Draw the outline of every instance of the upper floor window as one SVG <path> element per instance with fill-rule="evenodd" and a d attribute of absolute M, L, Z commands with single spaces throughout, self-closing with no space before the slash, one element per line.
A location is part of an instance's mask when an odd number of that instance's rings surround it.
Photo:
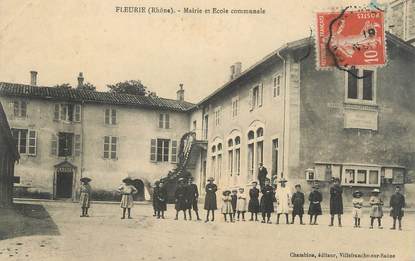
<path fill-rule="evenodd" d="M 37 141 L 37 135 L 36 131 L 27 129 L 20 129 L 12 128 L 11 131 L 12 131 L 12 135 L 15 140 L 18 150 L 19 154 L 24 154 L 34 156 L 36 155 Z"/>
<path fill-rule="evenodd" d="M 249 96 L 250 110 L 252 110 L 255 108 L 261 107 L 263 103 L 263 85 L 261 84 L 259 84 L 255 86 L 250 90 Z"/>
<path fill-rule="evenodd" d="M 170 127 L 170 118 L 168 113 L 160 113 L 159 116 L 159 128 L 169 129 Z"/>
<path fill-rule="evenodd" d="M 117 145 L 118 139 L 117 137 L 109 136 L 105 136 L 104 139 L 104 151 L 103 155 L 104 159 L 117 159 Z"/>
<path fill-rule="evenodd" d="M 214 113 L 215 111 L 215 125 L 218 126 L 221 124 L 221 110 L 222 110 L 221 106 L 217 106 L 219 107 L 216 107 Z"/>
<path fill-rule="evenodd" d="M 80 156 L 81 146 L 81 141 L 80 136 L 81 135 L 72 133 L 64 132 L 60 132 L 56 135 L 52 133 L 52 143 L 51 154 L 56 156 L 63 157 Z"/>
<path fill-rule="evenodd" d="M 14 116 L 17 117 L 26 117 L 27 115 L 27 101 L 21 100 L 16 100 L 14 101 L 13 102 L 13 108 Z"/>
<path fill-rule="evenodd" d="M 54 120 L 59 120 L 69 122 L 80 122 L 81 120 L 81 105 L 79 104 L 72 104 L 68 103 L 70 104 L 55 104 L 54 109 Z"/>
<path fill-rule="evenodd" d="M 238 115 L 239 105 L 239 97 L 236 97 L 232 98 L 232 116 L 233 118 L 237 116 Z"/>
<path fill-rule="evenodd" d="M 105 109 L 105 124 L 112 125 L 116 125 L 117 123 L 117 110 L 112 108 L 109 108 Z"/>
<path fill-rule="evenodd" d="M 273 97 L 277 97 L 280 96 L 281 82 L 281 75 L 276 75 L 273 79 Z"/>
<path fill-rule="evenodd" d="M 177 142 L 176 140 L 164 139 L 151 139 L 151 143 L 150 160 L 154 162 L 169 162 L 176 163 L 177 161 Z"/>
<path fill-rule="evenodd" d="M 352 69 L 353 74 L 352 74 L 346 72 L 347 76 L 346 87 L 346 101 L 365 101 L 373 103 L 376 102 L 376 84 L 375 78 L 376 74 L 374 70 L 364 69 Z M 359 78 L 354 76 L 356 75 L 363 78 Z"/>

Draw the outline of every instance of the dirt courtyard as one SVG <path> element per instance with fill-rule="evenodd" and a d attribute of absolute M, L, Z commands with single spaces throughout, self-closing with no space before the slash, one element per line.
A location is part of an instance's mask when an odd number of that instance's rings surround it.
<path fill-rule="evenodd" d="M 406 261 L 415 260 L 415 224 L 414 213 L 406 213 L 403 221 L 404 231 L 390 231 L 391 219 L 388 215 L 383 218 L 384 229 L 369 229 L 369 220 L 367 210 L 362 221 L 362 228 L 353 228 L 352 219 L 349 212 L 343 216 L 343 227 L 328 227 L 329 218 L 327 214 L 319 218 L 319 225 L 315 226 L 294 224 L 285 226 L 285 220 L 279 225 L 275 224 L 276 216 L 272 217 L 273 224 L 265 224 L 250 222 L 225 223 L 218 211 L 215 223 L 184 221 L 181 215 L 179 222 L 174 220 L 174 208 L 169 204 L 166 221 L 153 218 L 151 205 L 135 205 L 133 209 L 133 219 L 120 220 L 121 210 L 117 204 L 94 204 L 90 212 L 91 218 L 79 218 L 79 204 L 59 202 L 22 202 L 17 205 L 27 205 L 15 213 L 1 213 L 0 218 L 0 236 L 3 235 L 0 245 L 0 260 L 146 260 L 210 260 L 362 260 L 354 255 L 366 255 L 363 260 L 387 260 Z M 205 212 L 200 214 L 204 218 Z M 308 222 L 308 216 L 304 219 Z"/>

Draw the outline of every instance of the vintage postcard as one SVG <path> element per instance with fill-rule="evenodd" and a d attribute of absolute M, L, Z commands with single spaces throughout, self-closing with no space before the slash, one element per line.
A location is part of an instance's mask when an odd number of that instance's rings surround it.
<path fill-rule="evenodd" d="M 145 0 L 1 0 L 0 5 L 0 260 L 61 261 L 97 260 L 168 261 L 325 260 L 372 260 L 415 261 L 415 0 L 263 0 L 259 1 Z"/>

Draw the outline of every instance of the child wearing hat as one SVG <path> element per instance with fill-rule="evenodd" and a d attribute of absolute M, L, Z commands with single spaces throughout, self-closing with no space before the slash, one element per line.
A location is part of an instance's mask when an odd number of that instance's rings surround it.
<path fill-rule="evenodd" d="M 259 198 L 259 190 L 257 187 L 258 183 L 255 181 L 252 182 L 253 187 L 250 189 L 249 194 L 250 197 L 248 205 L 248 210 L 251 214 L 251 217 L 249 221 L 253 221 L 254 220 L 253 217 L 255 214 L 255 221 L 258 221 L 258 213 L 260 210 L 260 206 L 258 198 Z"/>
<path fill-rule="evenodd" d="M 237 209 L 238 194 L 238 190 L 237 189 L 233 189 L 232 191 L 231 198 L 232 212 L 233 218 L 234 220 L 236 215 Z"/>
<path fill-rule="evenodd" d="M 304 225 L 303 220 L 304 208 L 305 198 L 304 194 L 301 190 L 301 186 L 302 185 L 298 184 L 296 185 L 295 186 L 296 192 L 294 192 L 291 199 L 293 207 L 292 216 L 292 220 L 291 224 L 294 224 L 295 217 L 298 215 L 300 219 L 300 224 L 303 225 Z"/>
<path fill-rule="evenodd" d="M 290 190 L 286 185 L 287 181 L 284 177 L 278 182 L 282 185 L 277 189 L 276 190 L 277 212 L 277 220 L 276 224 L 279 224 L 279 219 L 281 214 L 284 214 L 286 218 L 286 224 L 290 224 L 289 219 L 289 212 L 291 205 L 291 194 Z"/>
<path fill-rule="evenodd" d="M 240 218 L 240 214 L 242 217 L 242 221 L 245 221 L 245 212 L 247 211 L 246 196 L 244 192 L 244 188 L 239 188 L 239 191 L 237 205 L 237 219 L 239 222 Z"/>
<path fill-rule="evenodd" d="M 315 184 L 312 188 L 314 189 L 313 190 L 309 195 L 309 201 L 310 203 L 308 213 L 310 217 L 310 225 L 317 225 L 317 219 L 318 215 L 322 215 L 321 203 L 323 199 L 322 197 L 322 193 L 319 191 L 319 187 L 318 184 Z M 314 220 L 313 222 L 313 218 L 314 216 Z"/>
<path fill-rule="evenodd" d="M 89 178 L 85 177 L 80 179 L 81 183 L 80 190 L 80 203 L 82 212 L 80 216 L 81 217 L 89 217 L 88 212 L 89 207 L 90 209 L 90 201 L 91 187 L 89 183 L 92 180 Z"/>
<path fill-rule="evenodd" d="M 234 222 L 233 219 L 233 213 L 232 200 L 231 195 L 230 197 L 231 191 L 229 190 L 225 190 L 224 192 L 223 190 L 222 202 L 222 206 L 221 211 L 224 216 L 224 219 L 226 223 L 227 221 L 227 216 L 228 214 L 230 218 L 230 222 Z"/>
<path fill-rule="evenodd" d="M 370 213 L 371 222 L 370 229 L 373 229 L 374 220 L 377 219 L 378 221 L 378 228 L 380 229 L 384 228 L 381 225 L 381 220 L 383 216 L 383 208 L 382 210 L 383 203 L 382 199 L 380 197 L 380 191 L 379 189 L 375 189 L 372 191 L 372 195 L 370 198 L 369 202 L 371 206 Z"/>
<path fill-rule="evenodd" d="M 214 221 L 214 212 L 217 208 L 217 201 L 216 197 L 217 185 L 213 183 L 214 179 L 215 178 L 211 177 L 208 179 L 208 183 L 205 188 L 206 193 L 205 198 L 204 209 L 207 210 L 206 222 L 210 221 L 209 220 L 209 215 L 211 211 L 212 213 L 212 217 L 211 221 Z"/>
<path fill-rule="evenodd" d="M 121 219 L 125 219 L 126 209 L 128 212 L 128 219 L 131 219 L 131 209 L 133 206 L 133 194 L 137 193 L 137 189 L 131 184 L 132 180 L 128 177 L 122 180 L 123 184 L 118 188 L 118 191 L 122 194 L 120 206 L 123 210 L 123 214 L 121 218 Z"/>
<path fill-rule="evenodd" d="M 396 221 L 398 218 L 399 226 L 399 230 L 402 230 L 401 221 L 404 214 L 403 208 L 405 207 L 405 197 L 401 194 L 399 185 L 395 187 L 395 193 L 391 196 L 390 201 L 390 206 L 391 208 L 390 215 L 393 219 L 393 227 L 390 229 L 395 230 L 396 228 Z"/>
<path fill-rule="evenodd" d="M 353 198 L 352 202 L 353 206 L 352 215 L 354 219 L 354 228 L 360 228 L 360 221 L 362 217 L 362 211 L 363 203 L 362 192 L 361 192 L 357 190 L 353 194 Z"/>

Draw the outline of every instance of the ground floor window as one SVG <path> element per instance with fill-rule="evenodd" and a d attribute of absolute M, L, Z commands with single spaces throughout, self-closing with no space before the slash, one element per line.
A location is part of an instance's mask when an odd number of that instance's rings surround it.
<path fill-rule="evenodd" d="M 380 173 L 381 175 L 380 167 L 364 166 L 352 166 L 348 165 L 348 166 L 344 165 L 346 166 L 343 166 L 344 172 L 342 183 L 343 185 L 366 186 L 380 186 Z"/>
<path fill-rule="evenodd" d="M 154 162 L 169 162 L 169 161 L 173 163 L 177 162 L 177 149 L 178 151 L 177 145 L 178 145 L 176 140 L 164 139 L 151 139 L 150 160 Z"/>
<path fill-rule="evenodd" d="M 27 129 L 21 129 L 13 128 L 11 129 L 13 138 L 14 138 L 17 145 L 18 151 L 20 154 L 24 154 L 34 156 L 36 155 L 37 140 L 37 136 L 36 131 Z"/>

